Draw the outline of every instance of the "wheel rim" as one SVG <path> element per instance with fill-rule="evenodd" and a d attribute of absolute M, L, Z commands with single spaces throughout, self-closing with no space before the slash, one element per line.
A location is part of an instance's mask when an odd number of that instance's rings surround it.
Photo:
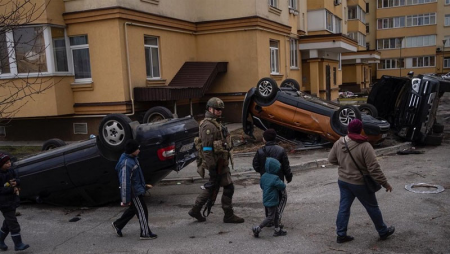
<path fill-rule="evenodd" d="M 103 137 L 106 142 L 110 145 L 115 146 L 120 145 L 123 141 L 125 137 L 125 131 L 123 126 L 118 122 L 114 120 L 109 120 L 111 121 L 106 122 L 103 129 Z"/>
<path fill-rule="evenodd" d="M 162 114 L 158 113 L 154 113 L 150 115 L 147 119 L 146 123 L 151 123 L 160 121 L 165 119 L 165 118 Z"/>
<path fill-rule="evenodd" d="M 269 81 L 262 81 L 260 84 L 258 89 L 259 89 L 260 94 L 264 96 L 265 97 L 269 96 L 271 93 L 273 89 L 273 88 Z"/>
<path fill-rule="evenodd" d="M 339 119 L 342 124 L 346 126 L 350 123 L 350 121 L 356 118 L 356 114 L 353 110 L 346 108 L 344 110 L 343 108 L 339 114 Z"/>

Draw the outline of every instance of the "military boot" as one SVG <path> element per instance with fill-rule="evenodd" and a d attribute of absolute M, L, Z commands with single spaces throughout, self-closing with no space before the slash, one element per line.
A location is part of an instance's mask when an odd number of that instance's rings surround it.
<path fill-rule="evenodd" d="M 197 219 L 198 222 L 202 222 L 206 221 L 206 218 L 202 216 L 201 211 L 202 207 L 197 206 L 193 206 L 193 207 L 188 213 L 190 216 L 196 219 Z"/>
<path fill-rule="evenodd" d="M 223 223 L 243 223 L 244 221 L 244 219 L 235 215 L 233 209 L 224 209 L 224 213 L 225 213 L 223 221 L 225 222 Z"/>

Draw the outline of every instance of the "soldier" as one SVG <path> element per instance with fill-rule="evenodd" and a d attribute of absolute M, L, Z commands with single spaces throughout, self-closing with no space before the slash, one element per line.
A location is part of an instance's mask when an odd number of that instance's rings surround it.
<path fill-rule="evenodd" d="M 206 217 L 202 215 L 201 211 L 204 205 L 208 205 L 205 209 L 211 209 L 212 204 L 214 204 L 215 198 L 220 187 L 223 187 L 223 192 L 221 200 L 223 210 L 225 214 L 223 219 L 224 223 L 243 223 L 245 219 L 235 216 L 232 205 L 232 199 L 234 192 L 234 188 L 228 163 L 230 157 L 229 146 L 227 140 L 228 133 L 225 128 L 216 120 L 221 117 L 224 104 L 221 99 L 214 97 L 209 99 L 206 105 L 205 119 L 200 123 L 199 130 L 199 138 L 198 142 L 201 144 L 199 152 L 201 162 L 199 166 L 204 169 L 208 170 L 210 178 L 208 182 L 204 184 L 204 188 L 197 198 L 193 207 L 189 212 L 190 216 L 196 219 L 200 222 L 206 221 Z"/>

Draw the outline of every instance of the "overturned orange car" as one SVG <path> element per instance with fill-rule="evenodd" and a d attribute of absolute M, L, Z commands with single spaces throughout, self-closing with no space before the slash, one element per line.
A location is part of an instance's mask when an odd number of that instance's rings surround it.
<path fill-rule="evenodd" d="M 262 78 L 257 84 L 257 86 L 250 89 L 246 94 L 243 106 L 242 122 L 244 132 L 248 135 L 253 136 L 254 128 L 255 125 L 262 130 L 272 128 L 276 130 L 279 136 L 288 140 L 314 144 L 321 144 L 329 142 L 334 142 L 347 134 L 347 126 L 350 121 L 356 118 L 360 119 L 363 123 L 363 130 L 362 134 L 368 137 L 369 142 L 373 144 L 379 144 L 385 139 L 390 128 L 390 124 L 384 120 L 375 118 L 370 115 L 361 112 L 357 107 L 350 105 L 341 106 L 331 101 L 327 101 L 300 91 L 298 82 L 292 79 L 287 79 L 278 87 L 276 82 L 270 78 Z"/>

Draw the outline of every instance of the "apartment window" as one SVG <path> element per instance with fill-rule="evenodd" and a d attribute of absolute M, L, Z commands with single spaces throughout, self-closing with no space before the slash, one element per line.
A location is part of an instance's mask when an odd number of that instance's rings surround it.
<path fill-rule="evenodd" d="M 366 5 L 366 13 L 369 13 L 369 2 L 367 2 Z M 449 1 L 450 1 L 450 0 L 449 0 Z"/>
<path fill-rule="evenodd" d="M 278 4 L 278 2 L 277 4 L 278 0 L 269 0 L 269 4 L 272 8 L 273 7 L 277 8 Z"/>
<path fill-rule="evenodd" d="M 277 41 L 271 40 L 270 43 L 270 68 L 271 74 L 279 74 L 279 42 Z"/>
<path fill-rule="evenodd" d="M 434 67 L 435 65 L 435 56 L 426 56 L 422 57 L 416 57 L 412 58 L 412 66 L 410 67 Z"/>
<path fill-rule="evenodd" d="M 388 8 L 401 6 L 410 5 L 425 4 L 435 2 L 438 0 L 378 0 L 377 3 L 378 8 Z M 450 0 L 445 0 L 448 1 Z"/>
<path fill-rule="evenodd" d="M 358 45 L 364 47 L 366 46 L 366 36 L 363 34 L 359 32 L 350 32 L 348 35 L 349 37 L 358 42 Z"/>
<path fill-rule="evenodd" d="M 450 26 L 450 14 L 446 14 L 448 15 L 445 15 L 445 26 Z"/>
<path fill-rule="evenodd" d="M 297 10 L 298 6 L 297 8 L 297 0 L 289 0 L 288 5 L 289 3 L 289 8 L 292 9 Z"/>
<path fill-rule="evenodd" d="M 425 25 L 436 24 L 436 13 L 428 13 L 426 14 L 422 14 L 407 16 L 406 19 L 406 25 L 407 27 L 416 26 L 421 26 Z"/>
<path fill-rule="evenodd" d="M 436 35 L 429 35 L 427 36 L 420 36 L 410 37 L 406 37 L 406 46 L 404 46 L 408 48 L 411 47 L 416 47 L 431 46 L 435 46 L 436 44 Z"/>
<path fill-rule="evenodd" d="M 91 72 L 90 59 L 88 39 L 87 35 L 78 36 L 70 37 L 70 48 L 72 53 L 73 61 L 75 76 L 75 81 L 91 81 Z"/>
<path fill-rule="evenodd" d="M 366 33 L 367 35 L 370 31 L 370 29 L 369 24 L 366 24 Z"/>
<path fill-rule="evenodd" d="M 45 49 L 46 49 L 44 37 L 43 32 L 43 27 L 25 27 L 23 28 L 18 28 L 13 30 L 13 35 L 15 47 L 14 47 L 16 55 L 16 61 L 18 73 L 32 73 L 47 72 L 47 65 Z"/>
<path fill-rule="evenodd" d="M 445 0 L 445 5 L 449 5 L 450 4 L 450 0 Z"/>
<path fill-rule="evenodd" d="M 146 62 L 146 68 L 147 78 L 153 79 L 156 78 L 160 78 L 160 73 L 159 52 L 159 47 L 158 38 L 156 37 L 145 36 L 144 39 L 145 54 Z"/>
<path fill-rule="evenodd" d="M 378 69 L 395 69 L 402 68 L 404 67 L 403 60 L 401 59 L 384 59 L 380 60 L 380 63 L 378 63 Z"/>
<path fill-rule="evenodd" d="M 64 33 L 64 29 L 60 28 L 51 28 L 52 31 L 53 53 L 55 65 L 55 71 L 58 72 L 69 72 L 68 65 L 67 50 L 66 46 L 66 42 Z"/>
<path fill-rule="evenodd" d="M 444 60 L 444 68 L 450 68 L 450 57 L 446 57 Z"/>
<path fill-rule="evenodd" d="M 370 50 L 370 44 L 368 41 L 366 44 L 366 50 Z"/>
<path fill-rule="evenodd" d="M 9 52 L 8 48 L 8 44 L 6 38 L 6 33 L 1 33 L 0 36 L 0 74 L 9 73 L 10 73 L 10 69 L 9 56 L 8 52 Z"/>
<path fill-rule="evenodd" d="M 293 68 L 298 68 L 298 52 L 297 48 L 298 42 L 296 39 L 290 39 L 290 67 Z"/>
<path fill-rule="evenodd" d="M 326 29 L 334 33 L 341 33 L 341 19 L 332 14 L 331 12 L 327 11 L 326 12 Z"/>
<path fill-rule="evenodd" d="M 450 47 L 450 36 L 445 36 L 444 39 L 446 40 L 445 47 Z"/>
<path fill-rule="evenodd" d="M 360 6 L 349 6 L 348 9 L 348 19 L 355 19 L 359 20 L 363 23 L 365 23 L 365 13 Z"/>

